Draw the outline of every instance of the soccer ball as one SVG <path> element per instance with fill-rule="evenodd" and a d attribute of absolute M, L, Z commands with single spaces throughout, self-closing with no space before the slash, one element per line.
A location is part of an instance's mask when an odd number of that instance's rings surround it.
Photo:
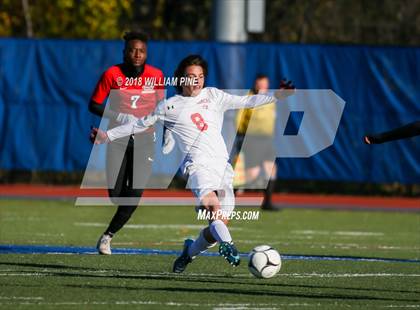
<path fill-rule="evenodd" d="M 279 253 L 274 249 L 271 246 L 265 245 L 256 246 L 249 254 L 248 270 L 257 278 L 270 278 L 276 275 L 279 271 L 281 267 L 281 258 Z"/>

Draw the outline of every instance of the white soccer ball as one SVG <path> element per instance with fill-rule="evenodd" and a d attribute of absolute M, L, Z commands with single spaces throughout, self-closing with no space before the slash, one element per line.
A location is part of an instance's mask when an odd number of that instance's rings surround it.
<path fill-rule="evenodd" d="M 281 258 L 279 253 L 274 249 L 271 246 L 265 245 L 256 246 L 249 254 L 248 270 L 257 278 L 270 278 L 276 275 L 279 271 L 281 267 Z"/>

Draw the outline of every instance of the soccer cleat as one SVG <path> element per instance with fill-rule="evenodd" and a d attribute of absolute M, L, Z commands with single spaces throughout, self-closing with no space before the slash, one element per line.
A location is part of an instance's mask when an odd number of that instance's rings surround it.
<path fill-rule="evenodd" d="M 184 246 L 183 251 L 179 257 L 175 260 L 173 267 L 173 272 L 176 273 L 182 273 L 186 268 L 188 264 L 192 262 L 193 258 L 188 255 L 188 250 L 191 245 L 194 241 L 195 240 L 190 239 L 186 239 L 184 242 Z"/>
<path fill-rule="evenodd" d="M 99 254 L 106 255 L 111 255 L 111 243 L 112 237 L 106 234 L 103 234 L 99 239 L 97 243 L 97 249 Z"/>
<path fill-rule="evenodd" d="M 219 248 L 219 254 L 227 260 L 231 265 L 235 267 L 239 265 L 240 263 L 240 257 L 236 248 L 233 242 L 221 242 Z"/>

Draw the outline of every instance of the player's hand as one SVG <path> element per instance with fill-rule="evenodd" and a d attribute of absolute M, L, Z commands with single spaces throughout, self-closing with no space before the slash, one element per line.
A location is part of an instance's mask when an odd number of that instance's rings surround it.
<path fill-rule="evenodd" d="M 107 134 L 103 131 L 97 128 L 93 127 L 91 129 L 90 137 L 90 141 L 94 144 L 98 144 L 109 143 L 110 141 Z"/>
<path fill-rule="evenodd" d="M 159 119 L 159 116 L 153 112 L 152 113 L 145 116 L 137 120 L 142 126 L 146 127 L 150 127 L 154 125 Z"/>
<path fill-rule="evenodd" d="M 280 83 L 279 89 L 275 92 L 275 97 L 278 99 L 285 99 L 290 96 L 294 94 L 296 90 L 296 88 L 293 83 L 292 81 L 289 81 L 285 79 L 282 79 Z"/>
<path fill-rule="evenodd" d="M 379 144 L 382 142 L 378 140 L 378 138 L 373 135 L 365 135 L 363 138 L 363 139 L 365 143 L 370 145 L 373 144 Z"/>
<path fill-rule="evenodd" d="M 119 113 L 116 119 L 121 125 L 129 123 L 136 122 L 137 120 L 137 119 L 134 115 L 125 113 Z"/>

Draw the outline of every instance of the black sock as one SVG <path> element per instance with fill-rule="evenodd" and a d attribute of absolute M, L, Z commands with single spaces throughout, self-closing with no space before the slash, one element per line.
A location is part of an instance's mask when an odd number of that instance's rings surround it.
<path fill-rule="evenodd" d="M 105 232 L 105 234 L 107 234 L 112 237 L 116 233 L 126 224 L 135 210 L 136 210 L 137 206 L 119 206 L 108 227 Z"/>
<path fill-rule="evenodd" d="M 264 199 L 262 207 L 272 207 L 272 192 L 274 191 L 275 185 L 275 180 L 272 180 L 270 179 L 267 186 L 266 190 L 264 192 Z"/>

